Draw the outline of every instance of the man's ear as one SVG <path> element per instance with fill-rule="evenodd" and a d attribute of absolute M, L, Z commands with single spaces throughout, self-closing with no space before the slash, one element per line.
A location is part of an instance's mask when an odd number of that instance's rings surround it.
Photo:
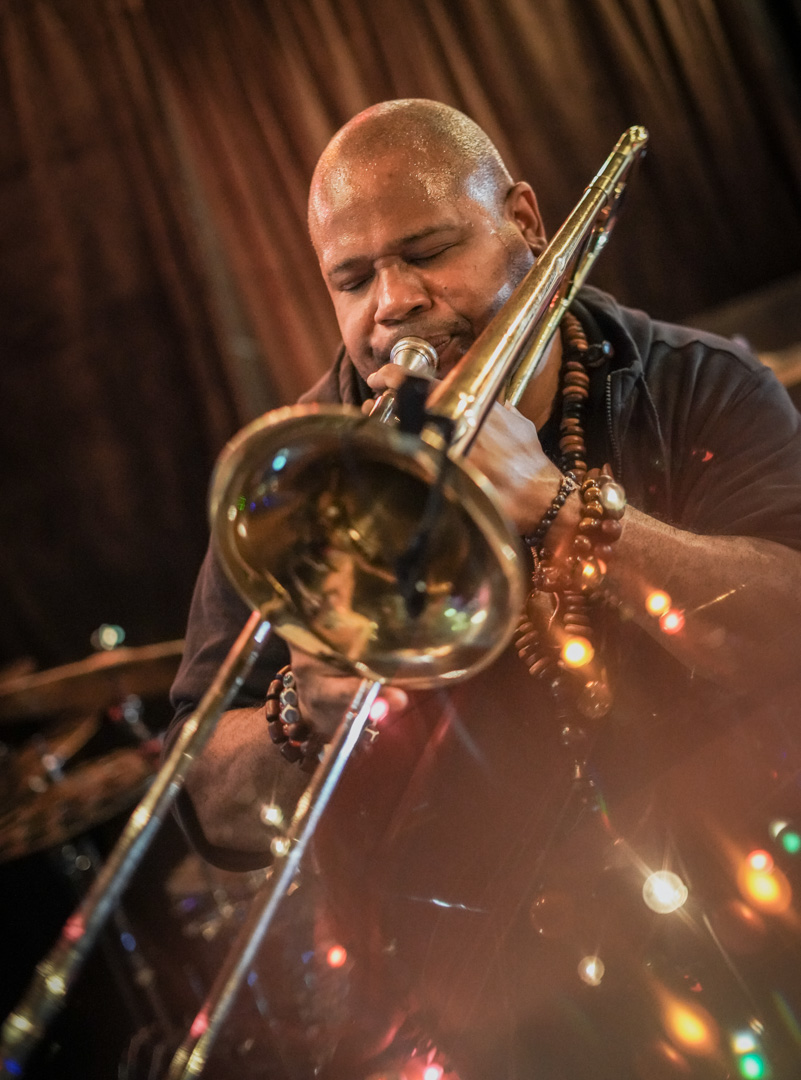
<path fill-rule="evenodd" d="M 534 191 L 528 183 L 522 181 L 515 184 L 507 194 L 504 205 L 504 216 L 516 226 L 532 251 L 537 257 L 541 254 L 548 242 Z"/>

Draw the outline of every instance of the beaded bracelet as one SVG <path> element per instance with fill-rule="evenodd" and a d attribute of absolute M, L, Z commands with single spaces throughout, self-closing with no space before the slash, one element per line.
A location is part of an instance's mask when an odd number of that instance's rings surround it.
<path fill-rule="evenodd" d="M 535 550 L 535 567 L 533 582 L 535 589 L 553 593 L 567 590 L 585 593 L 593 591 L 602 583 L 612 551 L 612 546 L 622 535 L 622 520 L 626 504 L 625 490 L 615 481 L 609 466 L 605 465 L 602 470 L 592 469 L 586 474 L 579 488 L 582 511 L 577 532 L 571 543 L 569 556 L 557 562 L 552 552 Z"/>
<path fill-rule="evenodd" d="M 540 520 L 533 533 L 527 535 L 523 538 L 527 545 L 535 552 L 539 553 L 547 533 L 571 493 L 578 488 L 578 480 L 574 472 L 569 472 L 562 476 L 558 491 L 547 510 Z"/>
<path fill-rule="evenodd" d="M 269 685 L 265 708 L 271 740 L 280 747 L 282 756 L 291 763 L 298 762 L 302 772 L 313 773 L 319 763 L 321 753 L 326 741 L 313 725 L 301 717 L 295 680 L 291 667 L 287 665 L 280 670 Z"/>

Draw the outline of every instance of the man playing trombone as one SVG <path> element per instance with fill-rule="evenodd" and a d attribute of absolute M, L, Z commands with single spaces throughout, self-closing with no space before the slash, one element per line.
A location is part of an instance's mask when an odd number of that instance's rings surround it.
<path fill-rule="evenodd" d="M 388 1046 L 393 1021 L 433 1042 L 465 1080 L 529 1077 L 649 1077 L 671 1060 L 714 1068 L 732 1015 L 747 1011 L 742 990 L 726 990 L 721 927 L 744 899 L 728 863 L 703 881 L 713 851 L 767 846 L 769 817 L 793 814 L 783 784 L 798 759 L 795 734 L 786 724 L 801 625 L 801 423 L 777 380 L 740 346 L 702 332 L 658 323 L 592 288 L 583 288 L 516 405 L 493 404 L 468 459 L 493 485 L 501 511 L 530 552 L 529 593 L 512 646 L 471 680 L 421 691 L 384 687 L 389 712 L 351 762 L 319 831 L 317 850 L 330 903 L 364 994 L 364 1059 Z M 547 248 L 534 191 L 512 178 L 488 137 L 465 116 L 437 102 L 410 100 L 375 105 L 344 125 L 321 155 L 310 187 L 309 229 L 343 337 L 336 363 L 304 400 L 370 406 L 376 394 L 401 387 L 406 373 L 389 356 L 401 338 L 421 338 L 437 351 L 439 380 L 450 374 Z M 270 862 L 270 808 L 292 809 L 360 681 L 273 637 L 188 778 L 181 819 L 201 852 L 224 867 L 245 869 Z M 173 689 L 177 727 L 194 708 L 249 613 L 210 549 L 192 603 L 184 662 Z M 686 925 L 661 922 L 641 896 L 653 870 L 674 875 L 651 890 L 689 889 L 686 915 L 704 941 L 689 949 Z M 328 604 L 343 606 L 355 588 L 349 570 L 332 563 Z M 695 1045 L 670 1023 L 685 1007 L 702 1033 Z M 699 955 L 713 990 L 686 991 Z M 773 740 L 784 763 L 771 781 L 765 745 Z M 343 1076 L 362 1076 L 352 1054 Z"/>

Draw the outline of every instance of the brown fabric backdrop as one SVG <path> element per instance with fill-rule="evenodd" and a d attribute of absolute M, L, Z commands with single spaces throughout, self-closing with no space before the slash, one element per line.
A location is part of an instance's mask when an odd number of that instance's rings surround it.
<path fill-rule="evenodd" d="M 369 103 L 396 96 L 430 96 L 465 109 L 492 134 L 515 172 L 536 184 L 549 227 L 556 228 L 625 125 L 639 121 L 651 128 L 652 152 L 632 185 L 627 212 L 593 280 L 665 317 L 682 317 L 801 268 L 801 123 L 798 108 L 798 7 L 785 7 L 779 33 L 765 10 L 745 0 L 237 0 L 191 4 L 165 0 L 0 0 L 0 419 L 3 540 L 0 550 L 0 660 L 29 652 L 45 664 L 86 654 L 89 634 L 102 619 L 120 622 L 135 645 L 180 634 L 196 567 L 205 544 L 205 493 L 210 466 L 225 437 L 266 403 L 253 367 L 260 355 L 280 400 L 290 400 L 324 368 L 337 332 L 305 233 L 305 192 L 317 154 L 338 124 Z"/>
<path fill-rule="evenodd" d="M 466 111 L 490 132 L 516 175 L 533 182 L 551 230 L 563 220 L 625 126 L 640 121 L 651 131 L 651 153 L 633 182 L 626 214 L 593 279 L 625 300 L 672 319 L 686 316 L 801 268 L 801 123 L 793 90 L 769 22 L 746 0 L 372 0 L 306 0 L 270 3 L 242 0 L 190 8 L 174 0 L 145 0 L 163 76 L 191 138 L 192 150 L 264 351 L 284 399 L 291 400 L 323 370 L 336 338 L 336 328 L 306 235 L 305 196 L 315 159 L 334 130 L 357 110 L 392 97 L 419 96 L 441 99 Z"/>
<path fill-rule="evenodd" d="M 204 543 L 206 477 L 220 445 L 237 424 L 220 360 L 215 328 L 167 132 L 152 85 L 150 68 L 123 10 L 102 2 L 26 2 L 0 5 L 0 380 L 3 543 L 0 553 L 0 648 L 5 658 L 32 653 L 43 665 L 88 654 L 90 632 L 102 621 L 118 622 L 129 631 L 129 643 L 140 644 L 182 634 L 188 597 Z"/>

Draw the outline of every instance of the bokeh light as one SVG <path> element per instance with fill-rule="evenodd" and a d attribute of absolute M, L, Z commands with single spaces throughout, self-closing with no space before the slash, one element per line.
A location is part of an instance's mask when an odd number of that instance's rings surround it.
<path fill-rule="evenodd" d="M 593 659 L 594 651 L 592 644 L 586 638 L 579 636 L 572 636 L 567 639 L 562 647 L 561 654 L 564 663 L 571 668 L 578 668 L 586 665 Z"/>
<path fill-rule="evenodd" d="M 326 959 L 329 966 L 336 969 L 343 967 L 347 960 L 348 956 L 346 949 L 342 946 L 337 944 L 330 947 L 327 952 Z"/>
<path fill-rule="evenodd" d="M 660 993 L 665 1030 L 672 1042 L 685 1052 L 695 1055 L 712 1055 L 719 1047 L 719 1030 L 715 1021 L 706 1009 L 694 1002 L 685 1002 L 664 989 Z"/>
<path fill-rule="evenodd" d="M 659 619 L 659 625 L 661 630 L 667 634 L 675 634 L 680 632 L 683 628 L 685 623 L 685 619 L 682 612 L 674 608 L 670 608 L 661 615 Z"/>
<path fill-rule="evenodd" d="M 774 862 L 772 856 L 766 851 L 759 849 L 750 853 L 747 857 L 747 862 L 753 871 L 769 873 L 773 870 Z"/>
<path fill-rule="evenodd" d="M 741 1076 L 749 1080 L 760 1080 L 768 1076 L 767 1062 L 762 1055 L 755 1051 L 745 1054 L 739 1061 L 739 1069 Z"/>
<path fill-rule="evenodd" d="M 742 862 L 737 875 L 737 884 L 743 898 L 754 907 L 769 914 L 780 914 L 786 912 L 790 906 L 792 895 L 790 884 L 783 872 L 778 867 L 772 866 L 770 870 L 761 870 L 753 868 L 749 856 Z"/>
<path fill-rule="evenodd" d="M 651 616 L 658 617 L 668 611 L 671 605 L 671 598 L 666 592 L 659 590 L 653 590 L 646 598 L 645 604 L 646 610 Z"/>
<path fill-rule="evenodd" d="M 383 697 L 377 697 L 371 706 L 369 714 L 370 720 L 375 723 L 379 723 L 385 720 L 390 710 L 388 702 Z"/>
<path fill-rule="evenodd" d="M 644 902 L 650 909 L 659 914 L 668 914 L 683 906 L 688 896 L 688 891 L 687 887 L 679 876 L 672 872 L 663 870 L 651 874 L 644 883 L 642 893 Z"/>
<path fill-rule="evenodd" d="M 578 972 L 579 976 L 584 983 L 590 986 L 597 986 L 601 983 L 605 970 L 605 966 L 602 960 L 598 956 L 592 955 L 583 957 L 578 966 Z"/>

